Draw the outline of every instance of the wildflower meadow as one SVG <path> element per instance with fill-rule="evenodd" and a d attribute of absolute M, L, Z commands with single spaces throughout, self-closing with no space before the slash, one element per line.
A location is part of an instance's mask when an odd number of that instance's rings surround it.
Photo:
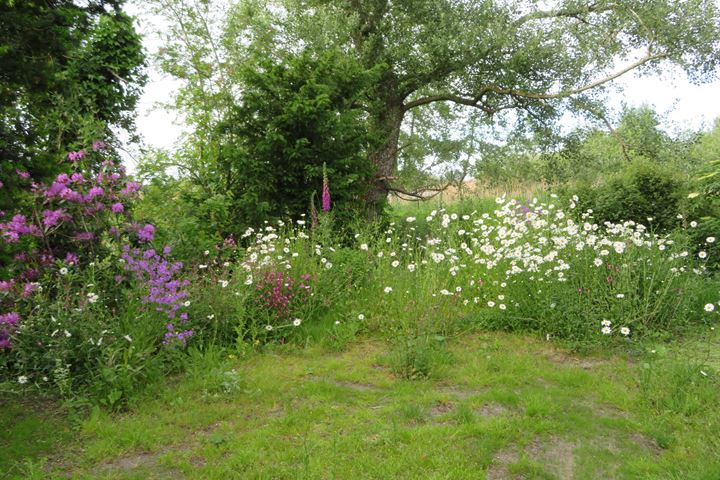
<path fill-rule="evenodd" d="M 366 2 L 123 0 L 0 1 L 0 479 L 617 479 L 718 480 L 720 476 L 720 123 L 706 87 L 715 87 L 720 57 L 720 7 L 711 0 L 641 2 L 382 0 Z M 618 82 L 664 73 L 651 102 Z M 679 117 L 692 94 L 703 99 L 692 119 Z M 686 93 L 671 108 L 654 101 Z"/>

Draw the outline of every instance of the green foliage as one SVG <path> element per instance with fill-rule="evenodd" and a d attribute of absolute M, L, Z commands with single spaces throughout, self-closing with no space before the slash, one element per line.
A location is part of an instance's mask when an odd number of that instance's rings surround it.
<path fill-rule="evenodd" d="M 139 35 L 135 32 L 132 20 L 121 11 L 122 0 L 79 2 L 65 0 L 50 2 L 29 0 L 14 2 L 0 2 L 0 100 L 0 176 L 6 186 L 0 190 L 0 211 L 15 206 L 22 198 L 15 170 L 27 171 L 38 181 L 47 179 L 61 169 L 59 160 L 69 151 L 98 139 L 114 140 L 114 127 L 132 130 L 135 106 L 145 79 L 143 72 L 144 58 Z"/>
<path fill-rule="evenodd" d="M 154 178 L 143 189 L 143 196 L 137 203 L 135 210 L 137 216 L 146 220 L 158 227 L 156 238 L 162 245 L 172 245 L 174 255 L 185 262 L 202 257 L 204 251 L 213 251 L 224 239 L 223 232 L 233 231 L 230 220 L 232 204 L 230 198 L 220 193 L 214 194 L 207 192 L 200 186 L 186 179 L 177 180 L 172 178 Z"/>
<path fill-rule="evenodd" d="M 393 372 L 400 378 L 412 380 L 436 376 L 442 367 L 450 362 L 451 358 L 446 348 L 446 338 L 438 335 L 419 335 L 397 340 L 390 355 L 389 360 Z"/>
<path fill-rule="evenodd" d="M 598 88 L 624 72 L 615 70 L 633 51 L 649 51 L 628 70 L 650 72 L 670 61 L 679 65 L 697 82 L 711 79 L 719 57 L 718 10 L 714 1 L 623 3 L 600 1 L 589 5 L 565 0 L 551 8 L 536 4 L 520 8 L 513 3 L 432 1 L 331 2 L 312 0 L 289 0 L 272 3 L 249 1 L 229 6 L 223 2 L 190 5 L 179 0 L 157 0 L 158 11 L 170 19 L 167 45 L 160 54 L 164 70 L 185 82 L 176 101 L 195 131 L 177 155 L 183 171 L 214 193 L 232 191 L 241 215 L 278 216 L 288 201 L 293 212 L 301 206 L 299 191 L 285 191 L 289 182 L 299 183 L 305 191 L 317 176 L 318 165 L 311 147 L 336 142 L 343 135 L 334 135 L 318 104 L 323 86 L 346 81 L 348 72 L 372 73 L 366 82 L 354 82 L 343 103 L 328 99 L 340 115 L 353 117 L 350 123 L 371 134 L 369 141 L 334 145 L 352 159 L 350 172 L 335 168 L 342 184 L 351 172 L 369 193 L 363 198 L 378 210 L 399 182 L 411 190 L 445 179 L 458 179 L 469 171 L 469 156 L 479 150 L 475 126 L 496 124 L 546 132 L 565 109 L 576 107 L 568 100 L 582 94 L 583 102 L 599 103 Z M 655 155 L 665 139 L 656 130 L 656 119 L 643 113 L 627 121 L 618 131 L 644 129 L 642 135 L 628 137 L 638 156 Z M 574 165 L 567 163 L 538 172 L 554 179 L 573 171 Z M 350 69 L 321 68 L 328 57 Z M 277 165 L 288 171 L 282 183 L 275 182 Z M 317 128 L 296 121 L 304 115 L 321 125 Z M 243 170 L 248 181 L 236 180 L 235 167 Z M 447 125 L 458 118 L 467 125 L 457 129 Z M 293 164 L 296 158 L 307 162 L 307 168 Z M 477 115 L 467 115 L 461 108 L 474 108 Z M 503 170 L 490 160 L 484 167 Z M 430 163 L 435 167 L 431 175 L 423 169 Z M 269 175 L 268 182 L 253 181 L 263 175 Z M 308 58 L 317 64 L 308 69 Z M 256 69 L 249 76 L 246 66 Z"/>
<path fill-rule="evenodd" d="M 646 225 L 657 232 L 668 232 L 681 224 L 678 215 L 682 215 L 681 203 L 687 188 L 679 173 L 671 168 L 638 159 L 627 165 L 621 171 L 601 177 L 593 183 L 583 183 L 569 187 L 569 193 L 579 196 L 581 210 L 592 209 L 593 216 L 601 222 L 609 221 L 615 223 L 631 220 Z"/>
<path fill-rule="evenodd" d="M 296 218 L 307 211 L 308 200 L 314 192 L 320 198 L 323 164 L 327 165 L 333 212 L 336 221 L 349 220 L 354 212 L 365 209 L 363 197 L 371 171 L 365 159 L 368 138 L 359 101 L 367 76 L 356 62 L 338 51 L 330 50 L 316 55 L 307 51 L 279 62 L 264 58 L 243 67 L 242 80 L 244 87 L 242 102 L 234 107 L 219 127 L 221 148 L 219 164 L 220 175 L 232 200 L 232 219 L 236 234 L 242 228 L 276 218 Z"/>

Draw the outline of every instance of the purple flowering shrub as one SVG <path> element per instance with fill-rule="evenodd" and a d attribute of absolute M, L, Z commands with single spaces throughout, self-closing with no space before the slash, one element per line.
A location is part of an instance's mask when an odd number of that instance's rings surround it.
<path fill-rule="evenodd" d="M 102 159 L 103 142 L 94 142 L 91 153 L 82 150 L 68 154 L 71 169 L 58 175 L 50 185 L 34 182 L 29 173 L 18 171 L 17 175 L 26 182 L 33 201 L 28 211 L 12 213 L 0 212 L 0 249 L 13 260 L 3 271 L 6 278 L 0 277 L 0 315 L 13 314 L 0 324 L 0 351 L 12 347 L 11 335 L 21 320 L 19 311 L 32 304 L 32 295 L 39 287 L 38 280 L 45 271 L 64 271 L 70 268 L 78 268 L 94 260 L 101 252 L 104 239 L 110 236 L 120 237 L 121 232 L 131 233 L 140 241 L 152 241 L 152 226 L 133 224 L 125 207 L 137 197 L 141 185 L 128 179 L 123 168 L 110 159 Z"/>
<path fill-rule="evenodd" d="M 125 244 L 121 258 L 124 262 L 126 271 L 140 284 L 146 287 L 146 295 L 142 297 L 142 302 L 154 306 L 155 310 L 168 318 L 163 344 L 168 345 L 178 345 L 185 346 L 187 339 L 193 335 L 193 331 L 186 327 L 188 322 L 188 313 L 184 310 L 187 294 L 184 288 L 190 284 L 189 279 L 181 280 L 177 278 L 184 265 L 180 262 L 169 262 L 165 256 L 169 255 L 171 251 L 170 247 L 166 246 L 161 255 L 153 249 L 142 250 L 138 248 L 132 249 Z M 119 282 L 126 280 L 122 275 L 115 278 Z"/>
<path fill-rule="evenodd" d="M 142 377 L 143 365 L 168 346 L 184 347 L 192 332 L 185 309 L 187 280 L 182 279 L 183 264 L 169 260 L 170 247 L 158 251 L 151 246 L 156 234 L 153 224 L 134 222 L 131 205 L 139 196 L 140 184 L 128 178 L 123 167 L 103 155 L 103 142 L 95 142 L 91 149 L 68 153 L 67 171 L 58 175 L 49 185 L 35 182 L 27 172 L 16 172 L 27 185 L 31 200 L 23 210 L 12 214 L 0 212 L 0 249 L 10 264 L 0 269 L 0 376 L 19 375 L 37 385 L 55 385 L 61 393 L 69 393 L 74 385 L 97 376 L 101 384 L 112 385 L 113 378 L 126 385 L 108 394 L 107 404 L 113 405 L 128 392 L 136 371 Z"/>

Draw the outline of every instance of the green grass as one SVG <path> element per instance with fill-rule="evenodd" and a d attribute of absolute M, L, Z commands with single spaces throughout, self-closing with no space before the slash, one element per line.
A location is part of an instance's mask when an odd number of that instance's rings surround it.
<path fill-rule="evenodd" d="M 127 413 L 113 415 L 97 409 L 71 433 L 62 415 L 40 408 L 29 408 L 6 398 L 0 411 L 2 463 L 7 478 L 205 479 L 444 478 L 606 479 L 615 478 L 720 479 L 718 426 L 720 419 L 716 369 L 675 353 L 673 348 L 633 357 L 618 353 L 579 358 L 549 343 L 525 336 L 494 334 L 468 334 L 449 340 L 440 368 L 431 376 L 410 381 L 393 374 L 393 346 L 373 340 L 355 341 L 342 353 L 319 346 L 278 346 L 243 359 L 215 352 L 193 356 L 188 373 L 151 387 Z M 703 342 L 711 352 L 720 342 L 717 334 Z"/>

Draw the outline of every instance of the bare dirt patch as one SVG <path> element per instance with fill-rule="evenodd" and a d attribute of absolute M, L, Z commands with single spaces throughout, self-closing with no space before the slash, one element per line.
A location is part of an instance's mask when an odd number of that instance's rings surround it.
<path fill-rule="evenodd" d="M 630 435 L 630 439 L 636 444 L 646 450 L 647 450 L 655 455 L 660 455 L 663 450 L 661 446 L 656 442 L 656 440 L 646 435 L 639 432 L 635 432 Z"/>
<path fill-rule="evenodd" d="M 574 452 L 579 443 L 555 436 L 547 438 L 537 438 L 532 441 L 522 450 L 516 445 L 509 446 L 494 453 L 492 463 L 486 472 L 487 480 L 515 480 L 525 478 L 521 475 L 512 475 L 509 471 L 509 466 L 521 459 L 521 453 L 529 459 L 542 465 L 548 472 L 554 474 L 559 480 L 570 480 L 574 478 L 575 462 L 575 456 Z"/>
<path fill-rule="evenodd" d="M 453 385 L 445 386 L 438 389 L 439 392 L 452 396 L 460 400 L 464 400 L 470 398 L 481 395 L 483 393 L 482 391 L 465 388 L 461 386 Z"/>
<path fill-rule="evenodd" d="M 607 364 L 609 362 L 603 359 L 590 357 L 580 357 L 565 351 L 559 350 L 552 350 L 545 353 L 543 356 L 551 362 L 555 364 L 576 368 L 581 368 L 587 370 L 592 370 Z"/>
<path fill-rule="evenodd" d="M 333 383 L 331 384 L 341 387 L 360 392 L 377 391 L 381 389 L 375 385 L 365 383 L 350 381 L 337 381 L 335 380 L 330 382 Z"/>
<path fill-rule="evenodd" d="M 567 440 L 561 437 L 553 436 L 546 439 L 534 439 L 525 449 L 526 454 L 533 460 L 544 465 L 547 470 L 563 480 L 568 479 L 572 479 L 575 468 L 575 458 L 574 451 L 579 446 L 577 442 Z"/>
<path fill-rule="evenodd" d="M 506 407 L 497 403 L 492 402 L 485 404 L 476 410 L 476 413 L 482 417 L 486 418 L 500 416 L 508 413 L 511 411 Z"/>
<path fill-rule="evenodd" d="M 492 463 L 488 468 L 486 472 L 486 476 L 487 480 L 506 480 L 523 478 L 518 476 L 513 477 L 508 470 L 509 465 L 518 461 L 519 457 L 517 446 L 510 446 L 494 452 Z"/>
<path fill-rule="evenodd" d="M 439 401 L 432 407 L 429 413 L 431 418 L 436 418 L 452 410 L 454 406 L 453 402 L 445 401 Z"/>

